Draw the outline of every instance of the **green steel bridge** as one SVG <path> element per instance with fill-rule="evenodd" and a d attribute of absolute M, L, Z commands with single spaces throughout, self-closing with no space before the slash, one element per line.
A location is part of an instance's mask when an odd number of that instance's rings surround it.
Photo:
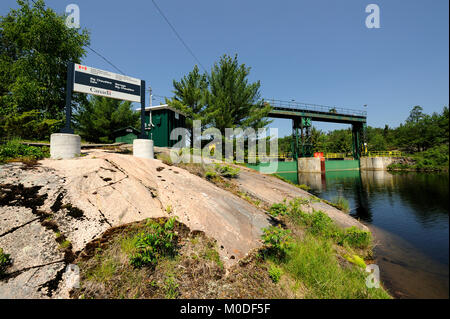
<path fill-rule="evenodd" d="M 291 119 L 293 124 L 293 131 L 294 143 L 292 151 L 294 158 L 303 157 L 313 157 L 313 147 L 311 137 L 311 133 L 312 121 L 339 123 L 348 124 L 352 125 L 352 141 L 353 157 L 358 160 L 365 151 L 366 134 L 367 112 L 359 110 L 303 103 L 293 101 L 291 102 L 271 99 L 273 100 L 264 100 L 264 103 L 270 104 L 273 108 L 268 117 L 286 119 Z"/>

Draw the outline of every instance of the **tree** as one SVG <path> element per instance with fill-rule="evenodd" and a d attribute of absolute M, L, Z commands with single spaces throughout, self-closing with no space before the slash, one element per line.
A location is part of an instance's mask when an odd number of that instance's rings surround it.
<path fill-rule="evenodd" d="M 410 114 L 406 121 L 410 123 L 417 123 L 424 118 L 425 114 L 423 112 L 423 108 L 420 106 L 414 106 L 410 113 Z"/>
<path fill-rule="evenodd" d="M 219 62 L 215 63 L 210 73 L 200 74 L 197 66 L 186 76 L 179 81 L 173 81 L 174 89 L 174 97 L 166 102 L 171 106 L 185 113 L 191 119 L 187 121 L 188 128 L 192 129 L 192 120 L 200 120 L 203 128 L 214 127 L 220 130 L 224 138 L 226 128 L 251 128 L 256 129 L 265 127 L 270 122 L 267 117 L 272 107 L 262 100 L 259 92 L 260 82 L 249 83 L 248 78 L 250 69 L 243 64 L 239 65 L 237 57 L 232 58 L 225 55 L 220 58 Z"/>
<path fill-rule="evenodd" d="M 195 65 L 193 70 L 188 75 L 183 77 L 180 81 L 173 80 L 174 92 L 174 98 L 167 100 L 167 104 L 183 112 L 187 116 L 186 121 L 186 126 L 190 131 L 191 137 L 192 137 L 193 120 L 203 120 L 205 109 L 207 89 L 208 89 L 207 74 L 200 74 L 198 67 Z M 191 138 L 191 146 L 193 146 L 193 139 Z"/>
<path fill-rule="evenodd" d="M 207 102 L 205 116 L 206 122 L 220 130 L 223 136 L 225 132 L 225 128 L 234 128 L 239 127 L 243 129 L 248 128 L 258 129 L 264 127 L 270 123 L 267 117 L 272 107 L 263 101 L 260 96 L 260 82 L 249 83 L 247 79 L 251 69 L 242 64 L 240 66 L 236 57 L 232 58 L 224 54 L 218 63 L 215 63 L 208 77 L 209 83 L 209 88 L 206 99 Z"/>
<path fill-rule="evenodd" d="M 0 125 L 4 130 L 3 134 L 10 134 L 9 128 L 15 126 L 10 124 L 5 128 L 5 123 L 18 123 L 20 114 L 30 111 L 33 115 L 33 120 L 37 122 L 45 121 L 53 127 L 64 118 L 65 92 L 68 61 L 79 63 L 86 52 L 83 47 L 89 44 L 89 33 L 84 29 L 79 34 L 77 30 L 66 28 L 64 15 L 57 15 L 53 10 L 46 8 L 43 0 L 38 0 L 31 6 L 29 0 L 18 0 L 19 9 L 12 10 L 5 16 L 0 17 Z M 73 101 L 73 107 L 85 99 L 84 95 L 74 94 Z M 21 136 L 24 137 L 36 137 L 31 130 L 31 136 Z"/>
<path fill-rule="evenodd" d="M 139 127 L 140 113 L 133 111 L 131 107 L 132 103 L 128 101 L 121 101 L 109 98 L 97 96 L 92 96 L 88 102 L 81 105 L 78 111 L 74 116 L 75 120 L 75 125 L 77 133 L 83 138 L 88 141 L 106 143 L 113 142 L 114 138 L 114 131 L 129 126 Z"/>

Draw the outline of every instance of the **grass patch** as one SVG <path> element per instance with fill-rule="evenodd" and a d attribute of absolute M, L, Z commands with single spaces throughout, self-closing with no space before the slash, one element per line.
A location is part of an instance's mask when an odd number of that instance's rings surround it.
<path fill-rule="evenodd" d="M 307 288 L 306 298 L 331 299 L 354 299 L 391 298 L 383 289 L 367 288 L 365 283 L 366 273 L 360 269 L 355 267 L 342 267 L 336 257 L 336 253 L 330 240 L 316 238 L 311 234 L 307 234 L 301 241 L 297 241 L 289 253 L 287 261 L 280 265 L 284 270 L 305 284 Z"/>
<path fill-rule="evenodd" d="M 302 238 L 291 235 L 299 232 L 272 226 L 263 230 L 262 239 L 267 248 L 263 251 L 263 256 L 269 264 L 274 264 L 280 268 L 280 272 L 284 273 L 301 283 L 305 288 L 307 298 L 329 298 L 334 299 L 349 298 L 353 299 L 370 298 L 390 298 L 389 294 L 382 288 L 367 288 L 365 281 L 367 275 L 365 271 L 366 263 L 359 255 L 371 256 L 371 232 L 361 230 L 356 227 L 342 229 L 337 226 L 328 215 L 320 211 L 315 211 L 308 213 L 301 211 L 302 200 L 292 200 L 288 205 L 284 203 L 276 204 L 271 207 L 271 214 L 278 216 L 293 228 L 303 230 Z M 269 275 L 274 281 L 277 277 L 277 270 L 270 265 Z"/>
<path fill-rule="evenodd" d="M 297 186 L 299 187 L 299 188 L 304 190 L 306 191 L 310 191 L 311 189 L 312 188 L 305 184 L 301 184 Z"/>
<path fill-rule="evenodd" d="M 118 264 L 114 259 L 110 258 L 104 258 L 106 259 L 101 259 L 100 263 L 86 274 L 87 279 L 102 283 L 104 283 L 110 280 L 115 274 L 118 267 Z"/>
<path fill-rule="evenodd" d="M 268 271 L 268 273 L 270 277 L 274 283 L 278 283 L 280 280 L 282 275 L 282 271 L 281 268 L 275 265 L 271 265 Z"/>

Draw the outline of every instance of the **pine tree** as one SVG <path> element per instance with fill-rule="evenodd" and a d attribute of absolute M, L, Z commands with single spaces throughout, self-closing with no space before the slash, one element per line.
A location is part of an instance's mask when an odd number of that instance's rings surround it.
<path fill-rule="evenodd" d="M 237 57 L 232 58 L 224 54 L 218 63 L 215 63 L 208 78 L 209 84 L 209 90 L 206 98 L 207 104 L 205 117 L 207 122 L 221 131 L 224 136 L 225 128 L 252 128 L 256 129 L 264 127 L 270 123 L 267 117 L 271 109 L 270 105 L 263 102 L 260 95 L 260 82 L 248 83 L 248 76 L 251 69 L 243 64 L 239 65 Z"/>

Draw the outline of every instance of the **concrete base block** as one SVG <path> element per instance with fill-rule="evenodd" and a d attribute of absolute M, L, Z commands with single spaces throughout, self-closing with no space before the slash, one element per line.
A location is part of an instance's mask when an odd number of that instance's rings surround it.
<path fill-rule="evenodd" d="M 309 173 L 321 173 L 321 163 L 320 158 L 316 157 L 313 157 L 309 158 L 298 158 L 298 172 Z"/>
<path fill-rule="evenodd" d="M 154 158 L 154 142 L 153 140 L 145 139 L 135 139 L 133 142 L 133 156 L 141 158 L 152 159 Z"/>
<path fill-rule="evenodd" d="M 363 170 L 370 170 L 377 171 L 386 170 L 389 165 L 393 163 L 393 159 L 389 157 L 372 157 L 374 158 L 366 157 L 362 157 L 360 160 L 360 169 Z"/>
<path fill-rule="evenodd" d="M 56 133 L 51 135 L 50 140 L 50 154 L 52 159 L 69 159 L 77 157 L 81 154 L 81 139 L 79 135 L 62 133 Z"/>

